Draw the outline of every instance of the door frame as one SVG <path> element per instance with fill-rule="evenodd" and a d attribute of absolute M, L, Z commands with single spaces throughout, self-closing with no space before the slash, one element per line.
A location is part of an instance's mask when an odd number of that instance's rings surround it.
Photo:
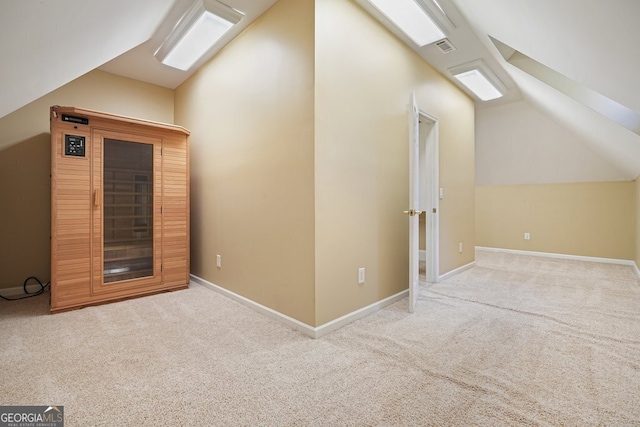
<path fill-rule="evenodd" d="M 155 135 L 148 135 L 141 133 L 125 131 L 118 129 L 106 129 L 98 127 L 91 130 L 92 151 L 91 155 L 92 167 L 92 202 L 91 220 L 92 226 L 91 243 L 92 270 L 91 277 L 91 295 L 105 295 L 133 289 L 140 289 L 142 293 L 150 287 L 156 287 L 162 283 L 163 279 L 162 263 L 163 255 L 163 223 L 162 206 L 163 202 L 162 159 L 163 138 Z M 104 224 L 105 192 L 104 174 L 105 170 L 105 140 L 111 140 L 150 145 L 152 149 L 153 227 L 153 237 L 152 241 L 153 255 L 153 275 L 104 283 Z"/>
<path fill-rule="evenodd" d="M 429 123 L 431 127 L 430 131 L 425 135 L 419 135 L 420 151 L 425 153 L 425 158 L 419 162 L 420 176 L 424 176 L 424 182 L 420 182 L 420 187 L 425 186 L 425 191 L 421 191 L 421 195 L 426 195 L 426 200 L 420 202 L 420 209 L 425 211 L 426 219 L 425 239 L 426 245 L 426 281 L 429 283 L 438 283 L 440 278 L 439 275 L 439 225 L 440 203 L 439 170 L 439 121 L 437 117 L 425 112 L 419 108 L 419 120 Z"/>
<path fill-rule="evenodd" d="M 419 243 L 419 215 L 425 214 L 426 254 L 426 282 L 437 283 L 439 279 L 439 203 L 442 192 L 439 187 L 439 123 L 437 118 L 421 110 L 416 98 L 415 93 L 411 93 L 409 105 L 409 136 L 408 140 L 409 176 L 409 210 L 403 212 L 409 215 L 409 269 L 409 312 L 414 313 L 419 293 L 419 262 L 420 256 Z M 429 130 L 422 135 L 424 128 L 421 123 L 429 124 Z"/>

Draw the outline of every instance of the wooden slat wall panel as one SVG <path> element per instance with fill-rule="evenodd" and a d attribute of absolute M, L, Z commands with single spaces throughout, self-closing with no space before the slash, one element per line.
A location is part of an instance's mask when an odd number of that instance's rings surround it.
<path fill-rule="evenodd" d="M 62 307 L 72 301 L 84 300 L 90 297 L 91 255 L 90 251 L 91 239 L 91 163 L 89 157 L 64 156 L 64 134 L 68 133 L 85 137 L 85 141 L 89 141 L 90 135 L 72 128 L 65 131 L 56 128 L 52 129 L 52 299 L 51 304 L 52 310 Z"/>
<path fill-rule="evenodd" d="M 188 162 L 189 156 L 187 139 L 175 133 L 165 137 L 163 148 L 163 238 L 164 245 L 163 256 L 163 271 L 165 284 L 170 285 L 189 282 L 189 166 Z"/>

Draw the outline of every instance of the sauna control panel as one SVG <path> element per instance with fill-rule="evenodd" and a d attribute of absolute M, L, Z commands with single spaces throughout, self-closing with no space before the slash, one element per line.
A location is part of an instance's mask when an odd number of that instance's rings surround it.
<path fill-rule="evenodd" d="M 66 156 L 70 156 L 85 157 L 85 150 L 86 146 L 85 141 L 85 136 L 65 135 L 64 148 L 64 152 Z"/>

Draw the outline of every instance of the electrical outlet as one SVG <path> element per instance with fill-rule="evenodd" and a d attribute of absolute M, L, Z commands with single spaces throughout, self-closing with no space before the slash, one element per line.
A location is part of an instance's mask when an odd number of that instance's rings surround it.
<path fill-rule="evenodd" d="M 462 253 L 463 251 L 463 244 L 461 241 L 459 244 L 459 252 Z"/>
<path fill-rule="evenodd" d="M 217 255 L 216 258 L 216 266 L 219 268 L 221 268 L 221 255 Z"/>
<path fill-rule="evenodd" d="M 365 282 L 365 269 L 364 267 L 358 269 L 358 284 L 364 284 Z"/>
<path fill-rule="evenodd" d="M 526 240 L 530 240 L 530 233 L 526 232 L 525 234 L 524 232 L 524 239 Z"/>

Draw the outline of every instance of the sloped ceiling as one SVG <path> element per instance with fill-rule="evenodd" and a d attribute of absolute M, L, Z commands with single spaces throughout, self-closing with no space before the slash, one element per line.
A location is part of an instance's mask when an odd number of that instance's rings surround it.
<path fill-rule="evenodd" d="M 458 50 L 445 55 L 432 45 L 413 49 L 449 78 L 446 68 L 483 57 L 510 91 L 503 99 L 477 104 L 477 108 L 488 108 L 524 98 L 558 122 L 581 135 L 586 143 L 621 170 L 628 180 L 640 175 L 640 136 L 620 126 L 507 62 L 491 41 L 492 37 L 574 81 L 600 93 L 635 111 L 640 113 L 640 59 L 636 45 L 640 37 L 640 27 L 636 22 L 640 14 L 640 0 L 616 0 L 609 2 L 596 0 L 437 0 L 455 27 L 448 36 Z M 3 59 L 0 69 L 0 118 L 96 68 L 166 87 L 175 88 L 195 70 L 181 72 L 159 64 L 152 55 L 171 28 L 172 24 L 188 6 L 191 0 L 120 0 L 98 1 L 74 0 L 0 0 L 0 55 Z M 226 0 L 229 5 L 245 12 L 247 17 L 228 37 L 227 42 L 269 8 L 277 0 Z M 403 40 L 407 38 L 382 18 L 382 23 Z M 375 12 L 365 0 L 354 0 L 374 16 Z M 217 53 L 213 50 L 201 63 Z"/>
<path fill-rule="evenodd" d="M 595 0 L 452 0 L 465 16 L 485 44 L 489 44 L 488 35 L 495 38 L 566 76 L 635 110 L 640 112 L 640 57 L 637 53 L 637 44 L 640 39 L 640 27 L 637 22 L 640 15 L 640 2 L 633 0 L 616 0 L 607 2 Z"/>
<path fill-rule="evenodd" d="M 179 71 L 161 64 L 152 56 L 193 0 L 90 0 L 0 0 L 0 56 L 2 63 L 0 70 L 0 118 L 97 68 L 113 73 L 169 88 L 175 88 L 186 79 L 204 62 L 212 57 L 225 44 L 238 34 L 269 8 L 277 0 L 224 0 L 228 5 L 244 12 L 245 16 L 225 37 L 218 46 L 202 58 L 190 71 Z"/>
<path fill-rule="evenodd" d="M 43 0 L 13 1 L 0 1 L 0 55 L 2 62 L 0 69 L 0 118 L 98 67 L 149 39 L 172 6 L 175 0 L 115 0 L 103 1 L 65 0 L 47 1 Z"/>
<path fill-rule="evenodd" d="M 482 42 L 516 83 L 524 98 L 582 136 L 585 142 L 623 171 L 627 179 L 635 179 L 640 173 L 640 136 L 626 129 L 505 61 L 490 40 L 490 36 L 574 81 L 599 93 L 635 111 L 640 113 L 640 57 L 637 53 L 637 42 L 640 38 L 640 27 L 636 24 L 640 13 L 640 2 L 632 0 L 619 0 L 611 2 L 596 0 L 449 0 L 459 9 Z"/>
<path fill-rule="evenodd" d="M 244 16 L 211 50 L 195 63 L 191 70 L 182 71 L 161 64 L 154 56 L 156 50 L 169 34 L 173 26 L 194 0 L 174 0 L 175 4 L 168 16 L 160 25 L 157 30 L 149 40 L 133 49 L 117 57 L 100 67 L 104 71 L 169 88 L 174 89 L 182 83 L 202 65 L 213 57 L 227 44 L 276 2 L 276 0 L 220 0 L 224 3 L 242 12 Z"/>

